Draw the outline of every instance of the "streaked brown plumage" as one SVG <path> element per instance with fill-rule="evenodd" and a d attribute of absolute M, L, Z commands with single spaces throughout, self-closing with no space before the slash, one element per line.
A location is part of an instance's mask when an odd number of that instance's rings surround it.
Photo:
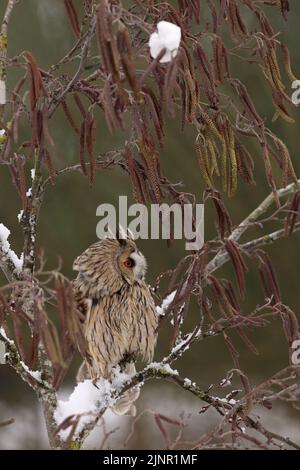
<path fill-rule="evenodd" d="M 135 369 L 133 362 L 139 356 L 145 361 L 150 361 L 153 357 L 156 338 L 157 318 L 154 302 L 149 288 L 145 282 L 146 262 L 144 257 L 138 250 L 134 242 L 130 239 L 104 239 L 92 245 L 75 260 L 73 269 L 79 272 L 74 282 L 75 293 L 79 308 L 85 316 L 84 327 L 85 336 L 87 341 L 87 357 L 84 366 L 81 370 L 81 378 L 86 377 L 96 380 L 102 377 L 107 379 L 111 378 L 112 368 L 123 363 L 123 370 L 128 373 L 134 373 Z M 135 411 L 132 403 L 138 396 L 138 388 L 116 403 L 115 412 L 122 414 Z"/>

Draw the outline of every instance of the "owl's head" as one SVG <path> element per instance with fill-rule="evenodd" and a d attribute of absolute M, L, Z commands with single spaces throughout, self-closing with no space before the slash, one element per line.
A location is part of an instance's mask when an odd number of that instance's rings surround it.
<path fill-rule="evenodd" d="M 107 238 L 93 244 L 78 257 L 74 260 L 73 269 L 79 272 L 78 279 L 81 285 L 85 287 L 86 291 L 89 291 L 89 296 L 97 296 L 109 295 L 121 289 L 125 282 L 130 285 L 135 283 L 140 283 L 144 280 L 147 266 L 145 258 L 138 249 L 134 241 L 129 238 L 120 238 Z"/>
<path fill-rule="evenodd" d="M 138 250 L 136 245 L 134 241 L 129 239 L 118 239 L 119 246 L 117 249 L 117 266 L 125 280 L 131 284 L 144 280 L 146 272 L 147 267 L 146 260 L 142 253 Z"/>

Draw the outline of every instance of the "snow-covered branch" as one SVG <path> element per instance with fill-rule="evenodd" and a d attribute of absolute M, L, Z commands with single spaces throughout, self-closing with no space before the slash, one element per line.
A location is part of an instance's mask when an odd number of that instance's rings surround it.
<path fill-rule="evenodd" d="M 20 355 L 16 346 L 12 339 L 8 338 L 3 328 L 0 328 L 0 341 L 4 343 L 6 352 L 5 353 L 5 362 L 14 368 L 14 369 L 22 379 L 25 382 L 37 392 L 40 388 L 49 389 L 49 385 L 42 379 L 42 375 L 41 371 L 34 371 L 30 370 L 26 364 L 21 360 Z"/>
<path fill-rule="evenodd" d="M 64 447 L 81 448 L 84 442 L 108 408 L 112 406 L 129 390 L 135 387 L 142 387 L 145 381 L 152 379 L 162 379 L 171 381 L 182 387 L 217 408 L 220 404 L 217 400 L 211 399 L 209 395 L 201 390 L 198 386 L 187 379 L 182 379 L 179 375 L 177 371 L 171 368 L 170 364 L 180 357 L 189 347 L 193 342 L 199 338 L 200 332 L 199 327 L 192 332 L 184 337 L 161 362 L 155 362 L 148 365 L 141 371 L 132 376 L 129 376 L 117 370 L 114 371 L 114 375 L 111 382 L 102 379 L 96 383 L 96 387 L 89 379 L 77 385 L 67 401 L 58 401 L 58 407 L 55 413 L 55 417 L 58 427 L 59 436 L 65 441 Z"/>
<path fill-rule="evenodd" d="M 0 266 L 7 279 L 10 281 L 14 280 L 18 278 L 22 269 L 23 263 L 23 255 L 19 258 L 16 254 L 10 247 L 8 239 L 10 234 L 10 230 L 4 225 L 0 222 Z"/>
<path fill-rule="evenodd" d="M 134 387 L 143 385 L 147 380 L 160 379 L 172 382 L 205 403 L 204 412 L 211 406 L 223 418 L 218 428 L 221 429 L 233 420 L 237 421 L 239 429 L 247 428 L 257 431 L 264 436 L 286 444 L 291 447 L 298 449 L 299 445 L 287 437 L 269 431 L 257 420 L 249 416 L 247 412 L 248 402 L 247 394 L 239 399 L 234 398 L 241 390 L 233 390 L 224 397 L 220 398 L 213 395 L 208 391 L 203 390 L 199 385 L 187 378 L 181 377 L 177 370 L 172 369 L 168 363 L 166 363 L 167 359 L 174 360 L 174 356 L 168 356 L 159 363 L 152 363 L 126 381 L 124 377 L 117 385 L 103 380 L 94 385 L 91 381 L 87 380 L 77 386 L 67 401 L 60 402 L 56 413 L 56 418 L 59 424 L 58 431 L 64 442 L 63 448 L 80 448 L 108 407 L 112 406 L 125 392 Z M 266 388 L 266 384 L 262 384 L 250 392 L 254 397 L 261 388 Z M 281 377 L 290 369 L 286 369 L 273 377 Z M 261 396 L 257 403 L 264 402 L 265 398 Z M 284 389 L 284 380 L 282 394 L 289 388 Z M 223 382 L 227 384 L 228 380 Z"/>

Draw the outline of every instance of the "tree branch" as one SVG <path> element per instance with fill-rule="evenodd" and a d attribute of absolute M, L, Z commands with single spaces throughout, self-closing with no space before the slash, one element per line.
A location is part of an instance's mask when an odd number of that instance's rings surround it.
<path fill-rule="evenodd" d="M 241 245 L 241 249 L 246 250 L 250 250 L 259 246 L 261 246 L 269 244 L 274 242 L 274 241 L 284 237 L 285 235 L 285 229 L 281 229 L 271 233 L 250 241 Z M 300 223 L 296 223 L 294 228 L 293 233 L 299 232 L 300 230 Z"/>
<path fill-rule="evenodd" d="M 275 196 L 273 192 L 268 195 L 260 205 L 237 226 L 233 231 L 229 237 L 229 240 L 238 241 L 245 231 L 255 223 L 262 214 L 264 214 L 275 201 Z M 221 267 L 229 258 L 228 253 L 222 248 L 217 254 L 207 265 L 206 270 L 207 276 L 213 272 Z M 296 192 L 300 188 L 294 183 L 292 183 L 284 188 L 280 189 L 276 192 L 279 199 L 281 199 Z M 300 185 L 300 180 L 298 182 Z"/>
<path fill-rule="evenodd" d="M 8 26 L 9 22 L 13 9 L 17 2 L 17 0 L 9 0 L 6 8 L 2 22 L 0 36 L 0 119 L 2 119 L 5 103 L 6 105 L 6 61 L 7 57 L 8 35 Z"/>
<path fill-rule="evenodd" d="M 16 268 L 8 252 L 4 250 L 2 245 L 0 241 L 0 267 L 6 278 L 9 282 L 19 279 L 19 276 L 16 270 Z"/>
<path fill-rule="evenodd" d="M 84 68 L 84 66 L 87 56 L 90 42 L 93 35 L 95 31 L 96 25 L 96 15 L 93 17 L 82 48 L 80 62 L 78 68 L 76 72 L 66 87 L 58 97 L 53 100 L 52 106 L 49 111 L 49 117 L 51 117 L 61 102 L 77 83 Z"/>
<path fill-rule="evenodd" d="M 30 371 L 21 359 L 17 348 L 13 340 L 7 337 L 3 329 L 4 328 L 0 328 L 0 339 L 5 345 L 6 351 L 5 355 L 6 363 L 13 367 L 14 369 L 22 379 L 25 382 L 32 388 L 36 391 L 38 391 L 40 387 L 46 390 L 49 390 L 49 384 L 40 378 L 33 376 L 39 371 Z"/>

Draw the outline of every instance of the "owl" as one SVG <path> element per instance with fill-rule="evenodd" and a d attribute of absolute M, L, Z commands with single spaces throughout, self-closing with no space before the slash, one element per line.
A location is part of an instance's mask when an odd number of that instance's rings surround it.
<path fill-rule="evenodd" d="M 147 362 L 153 358 L 158 322 L 154 301 L 149 288 L 145 281 L 146 267 L 146 260 L 131 238 L 120 238 L 117 234 L 116 238 L 107 238 L 95 243 L 88 248 L 74 261 L 73 269 L 79 273 L 73 283 L 77 305 L 84 318 L 83 328 L 87 347 L 86 358 L 78 373 L 78 381 L 89 378 L 95 381 L 100 378 L 110 379 L 113 368 L 119 365 L 122 371 L 129 374 L 135 374 L 135 367 L 134 363 L 138 357 Z M 135 407 L 133 403 L 138 397 L 140 389 L 136 387 L 126 392 L 116 403 L 113 409 L 117 414 L 135 414 Z"/>

